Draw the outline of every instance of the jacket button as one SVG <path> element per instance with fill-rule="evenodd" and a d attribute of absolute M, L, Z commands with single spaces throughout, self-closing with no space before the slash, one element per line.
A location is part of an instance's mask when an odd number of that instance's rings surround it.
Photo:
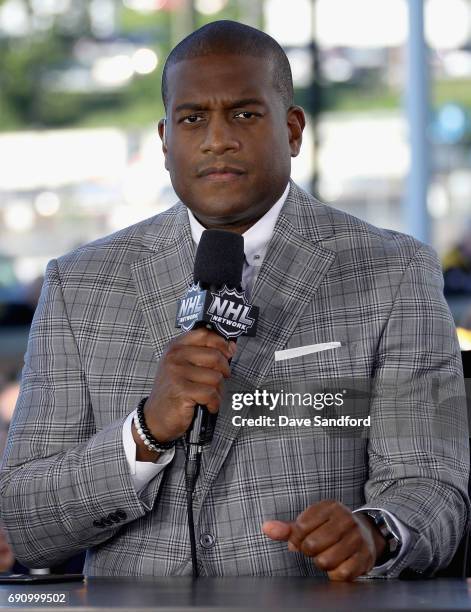
<path fill-rule="evenodd" d="M 127 517 L 127 515 L 125 511 L 121 509 L 117 509 L 115 512 L 116 516 L 121 520 L 125 520 Z"/>
<path fill-rule="evenodd" d="M 116 523 L 119 523 L 121 519 L 118 517 L 116 513 L 110 513 L 107 518 Z"/>
<path fill-rule="evenodd" d="M 100 520 L 94 520 L 93 522 L 93 526 L 97 528 L 103 528 L 104 526 L 103 522 Z"/>
<path fill-rule="evenodd" d="M 212 548 L 215 544 L 215 537 L 211 534 L 202 534 L 200 537 L 200 543 L 203 548 L 208 549 Z"/>
<path fill-rule="evenodd" d="M 102 521 L 104 525 L 105 526 L 109 526 L 113 525 L 113 521 L 111 519 L 107 518 L 103 518 Z"/>

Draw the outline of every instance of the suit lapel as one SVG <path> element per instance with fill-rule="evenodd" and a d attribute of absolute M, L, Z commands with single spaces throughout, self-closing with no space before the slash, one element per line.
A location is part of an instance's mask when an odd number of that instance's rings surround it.
<path fill-rule="evenodd" d="M 274 352 L 284 347 L 293 333 L 301 316 L 336 257 L 336 253 L 318 244 L 322 236 L 321 225 L 326 223 L 321 206 L 309 200 L 307 207 L 302 207 L 297 197 L 298 189 L 293 185 L 287 200 L 280 214 L 261 269 L 253 289 L 251 301 L 260 308 L 257 337 L 253 338 L 241 337 L 238 341 L 238 351 L 231 365 L 231 384 L 242 390 L 248 385 L 254 388 L 262 386 L 273 364 Z M 233 409 L 226 403 L 219 414 L 210 451 L 204 455 L 204 477 L 200 504 L 218 473 L 240 429 L 232 425 Z M 246 407 L 237 413 L 242 417 L 246 416 L 250 409 Z"/>
<path fill-rule="evenodd" d="M 136 289 L 138 302 L 144 316 L 154 349 L 156 358 L 159 359 L 168 342 L 181 333 L 175 326 L 177 300 L 182 297 L 191 283 L 193 272 L 195 249 L 191 236 L 186 210 L 182 206 L 170 223 L 165 224 L 157 230 L 152 225 L 144 240 L 144 244 L 147 248 L 144 255 L 131 265 L 131 273 Z"/>

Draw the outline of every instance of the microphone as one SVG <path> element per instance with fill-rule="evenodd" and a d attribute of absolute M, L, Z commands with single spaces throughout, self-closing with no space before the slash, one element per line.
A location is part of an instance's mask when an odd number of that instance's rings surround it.
<path fill-rule="evenodd" d="M 199 283 L 203 289 L 209 289 L 218 290 L 225 285 L 229 288 L 240 289 L 244 259 L 244 240 L 242 235 L 224 230 L 210 229 L 203 232 L 197 249 L 194 266 L 194 273 L 193 277 L 194 283 Z"/>
<path fill-rule="evenodd" d="M 241 288 L 242 271 L 244 259 L 243 236 L 223 230 L 205 230 L 199 243 L 195 259 L 193 283 L 184 297 L 178 300 L 176 326 L 186 331 L 198 326 L 205 325 L 228 340 L 235 339 L 241 335 L 256 336 L 258 308 L 249 303 L 245 293 Z"/>
<path fill-rule="evenodd" d="M 223 329 L 216 327 L 213 322 L 205 319 L 203 296 L 207 290 L 210 294 L 220 291 L 225 287 L 228 291 L 233 290 L 240 290 L 244 258 L 244 241 L 241 235 L 231 232 L 213 229 L 203 231 L 196 253 L 193 278 L 193 284 L 186 296 L 179 304 L 179 317 L 189 317 L 189 309 L 193 306 L 193 314 L 199 315 L 197 320 L 184 322 L 184 328 L 189 325 L 193 328 L 203 325 L 228 339 Z M 194 461 L 202 446 L 210 442 L 212 431 L 213 419 L 206 407 L 197 404 L 193 420 L 187 432 L 186 440 L 189 445 L 189 461 Z"/>

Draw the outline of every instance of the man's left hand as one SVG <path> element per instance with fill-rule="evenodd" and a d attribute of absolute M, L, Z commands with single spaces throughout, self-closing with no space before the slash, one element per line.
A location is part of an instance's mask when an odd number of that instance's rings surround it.
<path fill-rule="evenodd" d="M 274 540 L 287 541 L 289 550 L 293 552 L 301 552 L 312 558 L 318 568 L 327 572 L 331 581 L 350 581 L 370 571 L 384 551 L 386 543 L 381 533 L 366 515 L 352 513 L 350 509 L 335 500 L 324 500 L 309 507 L 299 515 L 295 521 L 287 522 L 272 520 L 264 522 L 262 527 L 264 534 Z"/>

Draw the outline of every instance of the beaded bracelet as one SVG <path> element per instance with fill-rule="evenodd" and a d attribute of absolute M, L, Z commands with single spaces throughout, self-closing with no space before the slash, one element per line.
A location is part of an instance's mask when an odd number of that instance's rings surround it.
<path fill-rule="evenodd" d="M 176 439 L 165 443 L 157 441 L 151 433 L 146 424 L 144 416 L 144 406 L 148 398 L 149 397 L 145 397 L 139 402 L 134 418 L 134 423 L 137 433 L 146 446 L 148 450 L 155 452 L 162 453 L 174 447 L 176 443 Z"/>

